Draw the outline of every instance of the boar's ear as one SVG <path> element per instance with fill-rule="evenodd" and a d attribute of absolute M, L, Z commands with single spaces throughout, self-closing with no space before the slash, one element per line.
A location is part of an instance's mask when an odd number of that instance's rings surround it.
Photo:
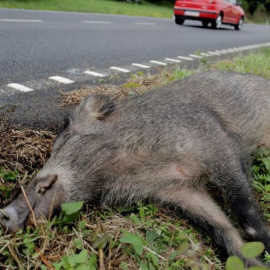
<path fill-rule="evenodd" d="M 115 106 L 113 98 L 109 96 L 98 94 L 92 94 L 83 100 L 80 105 L 76 108 L 74 114 L 73 112 L 72 122 L 75 123 L 82 122 L 90 120 L 103 120 L 114 111 Z"/>
<path fill-rule="evenodd" d="M 90 113 L 92 117 L 99 120 L 103 120 L 109 115 L 113 112 L 115 106 L 114 101 L 112 98 L 112 97 L 104 95 L 98 94 L 91 96 L 91 106 Z"/>

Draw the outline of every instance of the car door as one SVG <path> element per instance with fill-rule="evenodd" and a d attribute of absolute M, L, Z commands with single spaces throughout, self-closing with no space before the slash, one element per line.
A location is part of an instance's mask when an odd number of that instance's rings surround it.
<path fill-rule="evenodd" d="M 223 18 L 223 22 L 228 23 L 232 22 L 231 21 L 232 11 L 230 0 L 222 0 L 220 1 L 222 4 Z"/>
<path fill-rule="evenodd" d="M 236 4 L 236 0 L 229 0 L 231 4 L 231 21 L 234 23 L 238 23 L 239 17 L 240 19 L 240 14 L 238 8 Z"/>

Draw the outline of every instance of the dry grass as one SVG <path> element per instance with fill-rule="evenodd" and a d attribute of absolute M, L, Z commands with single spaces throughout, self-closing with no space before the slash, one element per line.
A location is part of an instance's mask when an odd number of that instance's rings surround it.
<path fill-rule="evenodd" d="M 40 168 L 48 157 L 52 149 L 52 140 L 56 137 L 52 132 L 44 131 L 39 131 L 27 129 L 23 130 L 15 130 L 9 127 L 2 126 L 1 128 L 2 130 L 0 136 L 1 143 L 0 148 L 0 167 L 6 166 L 12 170 L 18 170 L 19 172 L 23 172 L 27 171 L 31 173 L 33 171 L 37 168 Z"/>
<path fill-rule="evenodd" d="M 46 131 L 39 131 L 27 129 L 23 130 L 15 130 L 7 126 L 3 123 L 0 123 L 0 143 L 0 187 L 5 185 L 5 187 L 9 189 L 14 188 L 18 189 L 19 184 L 24 185 L 31 179 L 34 172 L 42 167 L 44 163 L 48 158 L 52 149 L 52 142 L 55 137 L 53 133 Z M 18 174 L 19 182 L 4 183 L 5 182 L 2 176 L 5 175 L 5 171 L 16 171 Z M 8 198 L 3 198 L 1 195 L 0 200 L 0 207 L 6 203 Z"/>
<path fill-rule="evenodd" d="M 144 240 L 143 253 L 139 259 L 147 262 L 146 253 L 153 253 L 159 260 L 159 268 L 153 269 L 188 269 L 187 265 L 190 264 L 195 267 L 204 264 L 204 269 L 222 269 L 220 263 L 214 259 L 213 252 L 209 247 L 199 244 L 204 241 L 195 237 L 195 231 L 190 229 L 188 224 L 183 221 L 181 225 L 178 218 L 168 211 L 164 210 L 160 210 L 156 213 L 146 218 L 145 222 L 136 225 L 128 216 L 124 216 L 114 211 L 104 208 L 99 208 L 98 211 L 92 209 L 84 212 L 88 213 L 81 216 L 78 222 L 72 226 L 53 225 L 55 221 L 41 223 L 38 228 L 34 229 L 30 223 L 26 233 L 20 232 L 15 235 L 3 235 L 0 239 L 0 251 L 3 252 L 0 256 L 0 269 L 42 269 L 42 265 L 47 267 L 44 269 L 57 269 L 59 262 L 65 261 L 67 257 L 78 253 L 82 250 L 86 250 L 89 257 L 94 256 L 97 261 L 98 269 L 109 269 L 113 270 L 122 269 L 121 265 L 126 262 L 127 269 L 134 270 L 138 270 L 138 258 L 130 246 L 119 241 L 127 233 L 138 235 L 143 239 L 146 239 L 147 232 L 157 230 L 166 230 L 166 235 L 161 231 L 160 239 L 164 241 L 160 250 L 156 246 L 154 243 L 148 243 Z M 168 268 L 171 254 L 180 250 L 173 262 L 180 261 L 182 265 L 172 268 Z M 171 237 L 167 244 L 164 240 L 166 236 Z M 80 228 L 79 224 L 83 222 L 86 224 L 84 228 Z M 76 269 L 74 268 L 58 268 L 61 269 Z M 151 222 L 152 226 L 146 223 Z M 107 215 L 105 219 L 102 215 Z M 163 245 L 167 245 L 166 250 Z M 8 252 L 9 256 L 4 255 Z"/>
<path fill-rule="evenodd" d="M 64 93 L 61 106 L 66 107 L 79 104 L 82 99 L 91 94 L 96 94 L 94 93 L 110 95 L 115 98 L 119 99 L 123 99 L 134 95 L 141 94 L 152 89 L 165 85 L 168 81 L 173 75 L 173 71 L 161 71 L 154 75 L 149 75 L 151 74 L 139 76 L 135 75 L 128 79 L 126 83 L 122 85 L 118 86 L 114 85 L 106 85 L 89 87 L 85 87 L 79 90 L 75 90 L 65 94 Z M 187 72 L 187 75 L 191 74 L 191 72 Z"/>

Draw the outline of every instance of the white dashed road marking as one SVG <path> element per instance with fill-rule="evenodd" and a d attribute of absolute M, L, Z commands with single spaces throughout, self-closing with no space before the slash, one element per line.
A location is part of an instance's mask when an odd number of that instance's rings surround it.
<path fill-rule="evenodd" d="M 201 56 L 207 56 L 205 57 L 211 56 L 209 54 L 205 53 L 200 53 Z"/>
<path fill-rule="evenodd" d="M 103 77 L 107 76 L 107 75 L 95 72 L 91 71 L 84 71 L 85 74 L 87 74 L 98 77 Z"/>
<path fill-rule="evenodd" d="M 198 59 L 202 58 L 202 56 L 191 54 L 188 56 L 195 58 L 200 58 Z"/>
<path fill-rule="evenodd" d="M 11 83 L 6 86 L 8 86 L 17 90 L 24 92 L 29 92 L 34 90 L 32 89 L 27 87 L 20 84 L 15 83 Z"/>
<path fill-rule="evenodd" d="M 122 68 L 112 66 L 112 67 L 109 68 L 115 70 L 122 72 L 127 73 L 131 72 L 130 71 L 130 70 Z"/>
<path fill-rule="evenodd" d="M 51 76 L 53 77 L 49 77 L 49 79 L 57 81 L 61 83 L 68 84 L 74 83 L 75 82 L 71 80 L 63 77 L 57 76 Z"/>
<path fill-rule="evenodd" d="M 141 22 L 135 22 L 135 24 L 140 25 L 157 25 L 155 23 L 151 23 Z"/>
<path fill-rule="evenodd" d="M 44 22 L 41 20 L 34 20 L 20 19 L 0 19 L 1 22 Z"/>
<path fill-rule="evenodd" d="M 239 51 L 239 48 L 234 48 L 232 49 L 236 52 Z"/>
<path fill-rule="evenodd" d="M 97 24 L 110 24 L 113 22 L 103 21 L 82 21 L 82 23 Z"/>
<path fill-rule="evenodd" d="M 214 51 L 221 54 L 227 54 L 227 52 L 222 51 L 218 50 Z"/>
<path fill-rule="evenodd" d="M 209 50 L 208 54 L 213 55 L 222 55 L 220 53 L 214 52 L 210 52 Z"/>
<path fill-rule="evenodd" d="M 179 60 L 169 58 L 165 58 L 166 61 L 177 63 L 181 63 L 181 61 Z"/>
<path fill-rule="evenodd" d="M 235 52 L 235 50 L 230 48 L 228 49 L 222 51 L 224 51 L 230 53 Z"/>
<path fill-rule="evenodd" d="M 164 65 L 162 66 L 168 65 L 166 63 L 158 61 L 152 60 L 150 60 L 150 62 L 158 65 Z"/>
<path fill-rule="evenodd" d="M 151 68 L 149 66 L 141 64 L 136 63 L 132 63 L 133 66 L 135 66 L 147 69 L 147 68 Z"/>
<path fill-rule="evenodd" d="M 187 57 L 179 56 L 177 57 L 184 60 L 193 61 L 195 59 Z"/>
<path fill-rule="evenodd" d="M 205 53 L 200 53 L 200 55 L 194 54 L 190 54 L 189 57 L 183 56 L 177 56 L 178 59 L 192 61 L 196 59 L 200 59 L 204 56 L 218 56 L 224 54 L 230 53 L 247 50 L 250 50 L 263 47 L 270 46 L 270 42 L 267 43 L 257 44 L 245 46 L 229 48 L 227 49 L 223 49 L 212 51 Z M 40 89 L 41 87 L 36 88 L 36 86 L 32 88 L 16 83 L 11 83 L 6 85 L 7 86 L 20 91 L 24 92 L 28 92 Z M 48 78 L 61 83 L 70 84 L 75 82 L 75 81 L 65 78 L 58 76 L 53 76 Z M 83 73 L 97 77 L 105 77 L 109 75 L 105 72 L 104 74 L 93 71 L 87 70 Z M 13 22 L 44 22 L 41 20 L 26 20 L 4 19 L 0 19 L 0 21 Z M 110 69 L 126 73 L 130 73 L 130 70 L 124 68 L 112 66 Z M 152 67 L 147 65 L 136 63 L 132 63 L 132 65 L 137 67 L 146 69 Z M 92 23 L 109 24 L 112 22 L 102 21 L 81 21 L 84 23 Z M 150 60 L 151 63 L 164 66 L 168 64 L 160 61 Z M 181 63 L 181 61 L 173 58 L 165 58 L 166 61 L 171 62 L 177 63 Z M 154 24 L 152 23 L 135 22 L 138 24 Z M 32 84 L 27 83 L 31 86 Z"/>

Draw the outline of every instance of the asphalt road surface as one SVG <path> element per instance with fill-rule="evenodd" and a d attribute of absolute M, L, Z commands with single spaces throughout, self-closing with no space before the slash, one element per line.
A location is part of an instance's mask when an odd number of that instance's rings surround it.
<path fill-rule="evenodd" d="M 194 53 L 199 51 L 205 53 L 212 52 L 212 57 L 222 57 L 224 53 L 233 54 L 258 47 L 248 45 L 270 46 L 270 26 L 266 25 L 245 24 L 243 31 L 235 31 L 233 27 L 223 26 L 221 30 L 206 29 L 202 27 L 200 22 L 187 21 L 183 26 L 176 25 L 173 19 L 164 19 L 128 16 L 58 12 L 17 10 L 0 9 L 0 120 L 7 119 L 8 123 L 17 126 L 57 130 L 66 111 L 59 105 L 62 92 L 78 89 L 83 85 L 93 85 L 105 83 L 114 84 L 111 74 L 122 73 L 121 78 L 128 77 L 130 73 L 125 74 L 125 71 L 133 72 L 148 66 L 150 70 L 173 63 L 179 65 L 199 62 Z M 55 76 L 63 77 L 72 81 L 57 81 Z M 112 67 L 123 68 L 127 70 L 111 70 Z M 192 59 L 184 59 L 180 57 L 191 57 Z M 100 76 L 106 75 L 100 82 Z M 230 48 L 236 48 L 236 50 L 226 50 Z M 90 70 L 91 74 L 84 73 Z"/>
<path fill-rule="evenodd" d="M 47 78 L 54 75 L 74 73 L 87 69 L 96 70 L 107 68 L 111 66 L 125 66 L 135 62 L 139 63 L 193 53 L 199 50 L 204 51 L 218 50 L 270 41 L 270 26 L 263 25 L 245 24 L 243 31 L 235 31 L 233 27 L 225 26 L 220 30 L 203 29 L 200 22 L 187 21 L 183 26 L 176 25 L 173 19 L 166 19 L 126 16 L 77 13 L 17 10 L 0 9 L 0 85 L 11 83 L 18 83 Z"/>

